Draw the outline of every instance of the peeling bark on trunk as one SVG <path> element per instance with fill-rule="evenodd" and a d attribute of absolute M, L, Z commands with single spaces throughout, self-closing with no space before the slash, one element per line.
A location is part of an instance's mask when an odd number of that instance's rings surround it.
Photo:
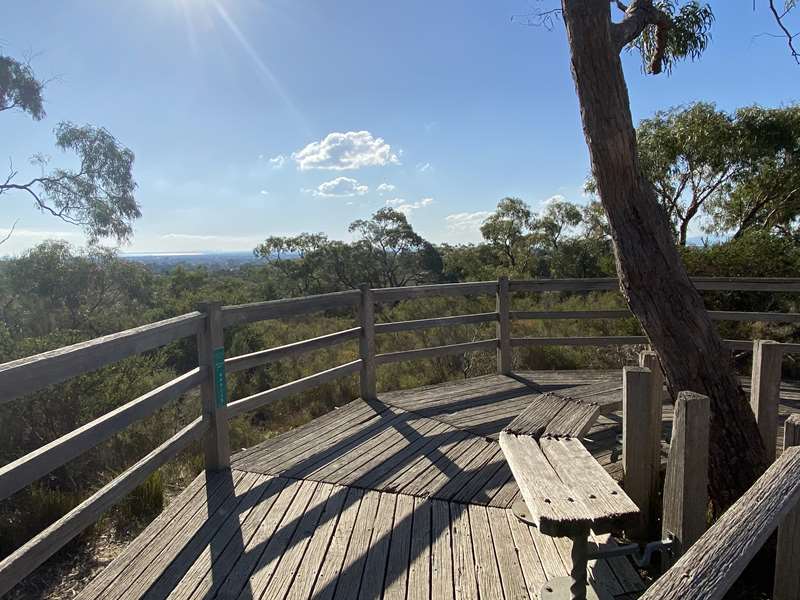
<path fill-rule="evenodd" d="M 730 352 L 725 349 L 707 314 L 701 297 L 688 278 L 673 240 L 666 216 L 658 204 L 651 184 L 645 179 L 639 164 L 628 96 L 617 45 L 613 40 L 609 0 L 561 0 L 571 51 L 572 70 L 579 98 L 583 125 L 599 194 L 610 223 L 621 290 L 659 357 L 672 395 L 684 390 L 705 394 L 711 398 L 712 413 L 709 490 L 716 514 L 731 505 L 757 478 L 766 466 L 765 453 L 753 414 L 733 368 Z"/>

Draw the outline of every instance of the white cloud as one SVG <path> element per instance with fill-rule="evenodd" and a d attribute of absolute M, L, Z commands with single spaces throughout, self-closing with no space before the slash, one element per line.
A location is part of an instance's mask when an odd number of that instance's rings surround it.
<path fill-rule="evenodd" d="M 447 215 L 445 218 L 447 229 L 454 232 L 466 233 L 467 232 L 472 233 L 478 230 L 486 218 L 492 214 L 490 211 L 479 211 L 471 213 L 467 212 L 458 213 Z"/>
<path fill-rule="evenodd" d="M 424 162 L 426 163 L 418 163 L 416 167 L 418 171 L 423 173 L 428 171 L 432 171 L 433 170 L 433 166 L 428 162 Z"/>
<path fill-rule="evenodd" d="M 386 201 L 386 205 L 391 206 L 396 210 L 408 216 L 414 211 L 429 206 L 434 202 L 433 198 L 427 197 L 417 202 L 410 203 L 400 198 L 396 198 Z"/>
<path fill-rule="evenodd" d="M 312 192 L 315 196 L 326 197 L 346 197 L 366 194 L 369 190 L 368 186 L 361 184 L 355 179 L 347 177 L 339 177 L 321 184 Z"/>
<path fill-rule="evenodd" d="M 387 183 L 382 183 L 376 187 L 376 191 L 381 195 L 394 191 L 397 187 L 395 185 Z"/>
<path fill-rule="evenodd" d="M 269 195 L 269 192 L 266 190 L 262 189 L 261 191 L 260 189 L 260 194 L 265 196 Z"/>
<path fill-rule="evenodd" d="M 281 154 L 273 157 L 269 159 L 269 163 L 271 164 L 274 169 L 281 169 L 284 165 L 286 161 L 286 157 Z"/>
<path fill-rule="evenodd" d="M 323 140 L 311 143 L 291 155 L 300 170 L 320 169 L 327 170 L 352 170 L 368 166 L 382 166 L 390 164 L 400 164 L 398 153 L 393 151 L 390 145 L 381 138 L 377 138 L 367 131 L 350 131 L 345 133 L 333 132 L 327 135 Z"/>

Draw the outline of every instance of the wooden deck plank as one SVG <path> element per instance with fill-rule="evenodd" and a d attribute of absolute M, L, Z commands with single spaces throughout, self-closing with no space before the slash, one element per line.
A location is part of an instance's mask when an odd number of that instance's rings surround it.
<path fill-rule="evenodd" d="M 222 483 L 211 492 L 207 498 L 195 497 L 197 509 L 183 519 L 176 519 L 167 530 L 163 532 L 129 564 L 112 585 L 105 590 L 100 597 L 104 599 L 115 600 L 126 596 L 137 597 L 129 591 L 135 586 L 139 587 L 140 582 L 151 584 L 160 573 L 153 570 L 152 563 L 166 558 L 170 559 L 179 551 L 181 542 L 190 539 L 194 532 L 232 495 L 234 487 L 245 474 L 240 472 L 233 472 L 229 479 L 223 473 L 220 477 Z"/>
<path fill-rule="evenodd" d="M 343 509 L 339 518 L 326 554 L 319 568 L 319 573 L 315 583 L 311 597 L 317 600 L 328 600 L 333 597 L 340 572 L 346 555 L 347 549 L 354 526 L 364 492 L 357 488 L 349 488 Z"/>
<path fill-rule="evenodd" d="M 463 465 L 458 473 L 450 479 L 434 493 L 435 497 L 443 499 L 453 499 L 461 489 L 475 477 L 481 473 L 495 455 L 499 449 L 499 445 L 494 443 L 486 443 L 474 457 Z"/>
<path fill-rule="evenodd" d="M 334 599 L 351 600 L 358 597 L 365 564 L 379 505 L 380 493 L 373 491 L 367 491 L 362 498 L 354 528 L 350 538 L 345 559 L 337 584 Z"/>
<path fill-rule="evenodd" d="M 243 546 L 240 550 L 235 544 L 228 544 L 214 562 L 212 567 L 200 581 L 198 581 L 191 592 L 190 600 L 196 600 L 213 597 L 226 579 L 244 551 L 250 548 L 250 540 L 288 483 L 288 480 L 281 478 L 271 478 L 258 503 L 247 516 L 241 526 L 241 538 Z M 172 597 L 178 598 L 183 597 L 183 587 L 179 585 Z"/>
<path fill-rule="evenodd" d="M 348 493 L 347 488 L 331 485 L 332 489 L 318 524 L 315 529 L 307 550 L 308 559 L 301 562 L 293 583 L 284 600 L 308 600 L 318 576 L 338 521 Z"/>
<path fill-rule="evenodd" d="M 503 591 L 498 564 L 488 518 L 486 507 L 475 505 L 468 505 L 469 519 L 475 557 L 475 565 L 480 598 L 503 598 Z"/>
<path fill-rule="evenodd" d="M 474 552 L 467 505 L 459 504 L 451 504 L 450 506 L 454 577 L 455 599 L 460 600 L 478 600 L 478 587 Z"/>
<path fill-rule="evenodd" d="M 273 576 L 282 558 L 294 537 L 297 529 L 304 516 L 316 489 L 319 483 L 310 481 L 302 481 L 296 494 L 280 522 L 277 529 L 269 539 L 252 573 L 246 586 L 239 595 L 239 600 L 249 600 L 254 597 L 260 598 Z"/>
<path fill-rule="evenodd" d="M 298 491 L 302 482 L 282 479 L 283 486 L 277 497 L 251 537 L 244 550 L 217 590 L 216 597 L 221 600 L 230 600 L 238 597 L 241 591 L 245 588 L 249 589 L 249 579 L 261 556 L 268 543 Z"/>
<path fill-rule="evenodd" d="M 129 590 L 129 595 L 155 600 L 166 598 L 213 540 L 231 515 L 238 515 L 241 505 L 250 495 L 250 489 L 265 477 L 249 473 L 242 476 L 235 486 L 233 494 L 229 496 L 219 509 L 201 523 L 189 540 L 175 539 L 177 552 L 173 553 L 171 548 L 161 554 L 147 566 L 146 576 L 140 576 Z"/>
<path fill-rule="evenodd" d="M 302 561 L 330 496 L 335 490 L 331 484 L 319 483 L 314 491 L 308 506 L 301 518 L 289 544 L 288 549 L 280 558 L 280 562 L 272 578 L 263 593 L 262 598 L 285 598 L 297 575 Z M 316 557 L 310 557 L 312 561 Z"/>
<path fill-rule="evenodd" d="M 528 600 L 530 597 L 522 570 L 520 557 L 514 544 L 508 542 L 514 539 L 506 516 L 507 510 L 496 508 L 486 508 L 494 548 L 496 553 L 503 593 L 505 600 Z"/>
<path fill-rule="evenodd" d="M 529 526 L 529 533 L 533 541 L 538 554 L 540 558 L 541 564 L 547 580 L 558 577 L 567 576 L 569 572 L 568 568 L 569 564 L 565 564 L 562 560 L 555 542 L 555 538 L 542 534 L 538 527 L 534 526 Z"/>
<path fill-rule="evenodd" d="M 429 500 L 422 498 L 415 498 L 410 551 L 408 581 L 407 600 L 429 600 L 431 596 L 431 506 Z"/>
<path fill-rule="evenodd" d="M 493 444 L 480 438 L 473 438 L 470 446 L 461 448 L 457 447 L 453 448 L 451 452 L 445 455 L 437 464 L 439 471 L 421 487 L 426 497 L 436 497 L 442 499 L 449 499 L 448 496 L 440 493 L 450 482 L 464 472 L 467 467 L 481 452 Z"/>
<path fill-rule="evenodd" d="M 218 575 L 220 566 L 226 566 L 221 561 L 227 550 L 229 555 L 234 553 L 237 557 L 243 550 L 242 536 L 244 532 L 244 525 L 255 508 L 270 504 L 264 497 L 273 485 L 274 478 L 267 476 L 259 476 L 243 498 L 237 510 L 231 512 L 191 566 L 182 576 L 177 584 L 173 582 L 171 588 L 165 589 L 166 594 L 158 597 L 167 597 L 173 600 L 188 598 L 192 596 L 199 587 L 207 592 L 209 580 Z M 155 591 L 157 586 L 148 591 L 148 597 Z M 164 584 L 168 581 L 162 578 L 157 584 Z"/>
<path fill-rule="evenodd" d="M 384 600 L 405 600 L 406 596 L 414 506 L 414 498 L 404 495 L 398 495 L 397 501 L 384 586 Z"/>
<path fill-rule="evenodd" d="M 200 504 L 193 501 L 198 494 L 204 494 L 203 503 L 207 494 L 212 494 L 223 481 L 222 477 L 211 477 L 207 480 L 205 471 L 194 479 L 185 490 L 175 498 L 161 514 L 148 525 L 142 533 L 133 540 L 119 556 L 115 559 L 96 577 L 82 590 L 78 597 L 85 600 L 97 598 L 131 565 L 144 550 L 153 547 L 156 540 L 164 540 L 163 531 L 172 524 L 177 526 L 200 508 Z"/>
<path fill-rule="evenodd" d="M 364 575 L 358 598 L 362 600 L 379 600 L 382 596 L 392 534 L 397 498 L 395 494 L 381 493 L 376 517 L 368 552 Z"/>
<path fill-rule="evenodd" d="M 431 598 L 435 600 L 454 600 L 455 596 L 453 573 L 453 549 L 450 522 L 449 503 L 432 498 L 431 503 L 432 542 L 431 553 Z"/>
<path fill-rule="evenodd" d="M 511 535 L 519 560 L 529 597 L 533 599 L 538 598 L 539 593 L 547 580 L 544 570 L 535 545 L 529 531 L 529 526 L 518 519 L 507 509 L 502 511 L 508 523 Z"/>
<path fill-rule="evenodd" d="M 438 444 L 427 447 L 424 452 L 405 468 L 384 483 L 383 488 L 386 491 L 399 491 L 412 482 L 428 469 L 432 468 L 436 460 L 444 453 L 457 444 L 470 437 L 469 435 L 461 431 L 455 430 L 446 434 Z"/>

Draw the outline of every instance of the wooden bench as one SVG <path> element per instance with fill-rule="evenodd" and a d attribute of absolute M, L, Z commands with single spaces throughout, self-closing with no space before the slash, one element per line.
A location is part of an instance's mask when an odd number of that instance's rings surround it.
<path fill-rule="evenodd" d="M 592 425 L 600 411 L 599 405 L 546 394 L 539 397 L 500 433 L 500 445 L 519 488 L 530 518 L 543 534 L 556 537 L 569 537 L 572 541 L 572 565 L 570 577 L 547 581 L 540 595 L 541 600 L 585 600 L 589 598 L 602 598 L 602 592 L 587 587 L 588 543 L 590 532 L 607 533 L 614 527 L 629 524 L 640 518 L 640 510 L 583 445 L 580 439 Z"/>

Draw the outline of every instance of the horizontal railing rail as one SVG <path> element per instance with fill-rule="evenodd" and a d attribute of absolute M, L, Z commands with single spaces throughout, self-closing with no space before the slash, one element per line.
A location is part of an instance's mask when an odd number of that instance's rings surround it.
<path fill-rule="evenodd" d="M 296 342 L 273 348 L 228 358 L 225 359 L 225 365 L 226 373 L 232 373 L 252 368 L 305 353 L 342 344 L 360 338 L 361 328 L 356 327 L 350 329 L 329 334 L 306 340 Z"/>
<path fill-rule="evenodd" d="M 347 291 L 296 298 L 284 299 L 247 304 L 226 306 L 222 308 L 222 325 L 225 327 L 272 319 L 286 318 L 308 313 L 352 307 L 358 305 L 360 301 L 360 294 L 358 290 Z"/>
<path fill-rule="evenodd" d="M 366 399 L 376 398 L 376 367 L 386 364 L 478 352 L 496 352 L 498 373 L 511 373 L 511 347 L 632 345 L 648 343 L 645 336 L 547 337 L 512 337 L 511 322 L 516 320 L 621 319 L 632 317 L 627 309 L 583 311 L 510 311 L 510 294 L 528 292 L 582 292 L 618 290 L 616 279 L 511 281 L 504 278 L 495 281 L 352 290 L 312 296 L 229 306 L 209 303 L 197 311 L 0 365 L 0 404 L 189 336 L 197 337 L 199 366 L 0 468 L 0 500 L 5 499 L 199 386 L 203 414 L 0 563 L 0 596 L 19 581 L 174 456 L 195 441 L 202 440 L 208 471 L 230 467 L 229 420 L 337 379 L 359 374 L 361 396 Z M 357 309 L 356 327 L 238 356 L 225 357 L 224 328 L 275 319 L 292 318 L 311 313 Z M 358 340 L 358 359 L 230 402 L 227 398 L 226 375 Z M 375 306 L 420 298 L 495 295 L 496 311 L 384 323 L 375 322 Z M 484 323 L 495 323 L 495 338 L 423 348 L 377 353 L 375 335 Z M 693 278 L 696 288 L 706 291 L 800 292 L 800 279 L 732 278 Z M 712 320 L 800 323 L 800 313 L 709 311 Z M 752 349 L 752 340 L 724 340 L 733 349 Z M 780 344 L 782 353 L 800 352 L 800 344 Z"/>
<path fill-rule="evenodd" d="M 646 591 L 640 600 L 722 600 L 752 559 L 789 513 L 800 501 L 800 446 L 787 450 L 731 508 L 663 575 Z M 776 575 L 796 579 L 797 565 L 792 564 L 787 573 Z M 800 535 L 800 530 L 794 529 L 793 534 Z"/>
<path fill-rule="evenodd" d="M 198 311 L 142 326 L 13 361 L 0 365 L 0 404 L 39 390 L 45 387 L 100 368 L 123 359 L 167 344 L 178 339 L 197 334 L 202 327 L 204 315 Z"/>
<path fill-rule="evenodd" d="M 497 339 L 484 340 L 440 346 L 377 354 L 374 359 L 378 365 L 386 364 L 396 362 L 431 358 L 471 352 L 485 352 L 494 351 L 497 346 Z"/>
<path fill-rule="evenodd" d="M 28 454 L 0 468 L 0 500 L 4 499 L 113 436 L 135 422 L 152 414 L 172 400 L 200 385 L 205 375 L 197 368 L 131 401 Z"/>
<path fill-rule="evenodd" d="M 109 509 L 146 480 L 152 472 L 173 458 L 193 442 L 199 440 L 205 432 L 208 424 L 199 418 L 192 422 L 69 512 L 0 562 L 0 597 L 4 594 L 82 531 L 94 523 Z"/>

